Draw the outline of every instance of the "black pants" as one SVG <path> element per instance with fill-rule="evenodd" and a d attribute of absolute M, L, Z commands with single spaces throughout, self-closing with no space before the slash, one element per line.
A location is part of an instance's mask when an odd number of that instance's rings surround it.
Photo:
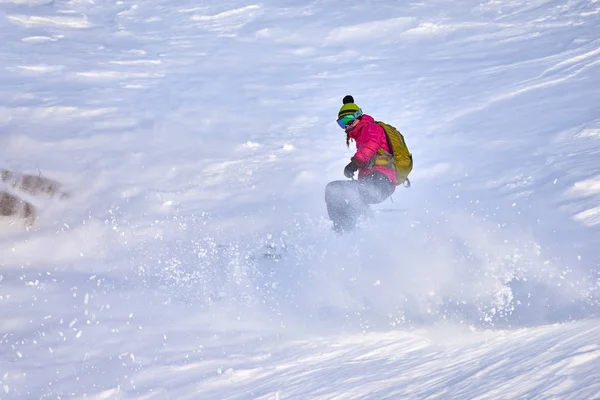
<path fill-rule="evenodd" d="M 394 184 L 383 174 L 374 170 L 371 174 L 358 181 L 352 180 L 330 182 L 325 189 L 325 200 L 329 217 L 333 222 L 333 227 L 335 231 L 340 232 L 349 231 L 354 228 L 358 217 L 370 213 L 369 204 L 376 204 L 385 200 L 394 192 L 395 188 Z"/>

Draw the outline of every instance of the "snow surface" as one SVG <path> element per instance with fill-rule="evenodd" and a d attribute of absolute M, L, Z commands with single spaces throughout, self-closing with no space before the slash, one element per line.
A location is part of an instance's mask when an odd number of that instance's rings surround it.
<path fill-rule="evenodd" d="M 243 2 L 57 0 L 0 0 L 0 168 L 47 177 L 63 183 L 67 199 L 22 194 L 6 183 L 0 187 L 36 205 L 40 218 L 30 230 L 8 217 L 0 221 L 0 399 L 587 399 L 600 398 L 600 162 L 600 3 L 596 0 L 466 1 L 390 2 L 279 1 Z M 376 217 L 348 236 L 332 234 L 323 201 L 323 188 L 330 180 L 343 179 L 342 170 L 351 155 L 334 118 L 345 94 L 352 94 L 365 112 L 400 128 L 416 158 L 411 189 L 399 188 L 391 201 L 375 206 Z"/>

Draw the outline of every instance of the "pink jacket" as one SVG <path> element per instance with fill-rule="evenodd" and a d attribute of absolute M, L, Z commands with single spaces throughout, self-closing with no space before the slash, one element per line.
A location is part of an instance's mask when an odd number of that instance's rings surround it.
<path fill-rule="evenodd" d="M 386 152 L 391 153 L 386 137 L 385 131 L 380 125 L 376 124 L 374 119 L 371 116 L 364 114 L 360 122 L 349 134 L 350 138 L 355 140 L 357 148 L 354 158 L 365 165 L 367 165 L 373 156 L 382 147 Z M 372 170 L 380 172 L 390 179 L 395 186 L 397 182 L 396 170 L 384 166 L 373 166 Z M 364 167 L 359 169 L 358 180 L 371 174 L 371 169 Z"/>

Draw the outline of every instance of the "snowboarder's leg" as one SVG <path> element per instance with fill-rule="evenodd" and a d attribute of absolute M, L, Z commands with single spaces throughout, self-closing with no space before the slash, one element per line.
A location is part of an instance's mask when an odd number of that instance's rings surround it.
<path fill-rule="evenodd" d="M 329 217 L 333 222 L 333 229 L 337 232 L 351 231 L 355 227 L 357 218 L 367 210 L 368 206 L 363 200 L 358 190 L 359 185 L 357 181 L 333 181 L 328 184 L 325 189 L 325 200 Z"/>
<path fill-rule="evenodd" d="M 359 181 L 358 191 L 363 202 L 367 204 L 377 204 L 382 202 L 391 196 L 395 192 L 395 187 L 392 181 L 388 179 L 385 175 L 374 170 L 372 173 Z"/>

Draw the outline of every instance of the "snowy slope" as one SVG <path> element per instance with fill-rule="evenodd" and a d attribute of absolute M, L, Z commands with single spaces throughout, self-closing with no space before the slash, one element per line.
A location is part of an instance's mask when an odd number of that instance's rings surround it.
<path fill-rule="evenodd" d="M 600 398 L 599 359 L 600 241 L 600 32 L 599 1 L 437 1 L 396 4 L 388 2 L 279 2 L 93 1 L 0 0 L 0 169 L 50 178 L 63 184 L 64 198 L 25 193 L 1 181 L 0 189 L 32 203 L 40 216 L 30 230 L 8 217 L 0 220 L 0 398 L 280 399 L 487 398 Z M 334 119 L 345 94 L 352 94 L 365 112 L 400 128 L 415 158 L 412 189 L 399 188 L 392 201 L 374 207 L 376 218 L 342 238 L 331 233 L 323 202 L 324 184 L 339 178 L 351 154 Z"/>

